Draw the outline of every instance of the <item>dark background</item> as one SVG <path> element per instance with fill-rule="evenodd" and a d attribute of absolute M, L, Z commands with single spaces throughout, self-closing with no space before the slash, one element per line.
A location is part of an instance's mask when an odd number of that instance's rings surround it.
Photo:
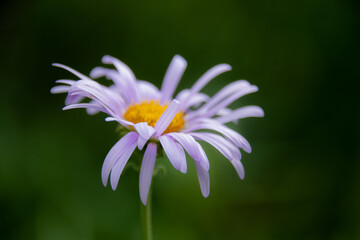
<path fill-rule="evenodd" d="M 100 173 L 103 159 L 118 137 L 115 131 L 116 123 L 104 123 L 104 115 L 89 116 L 82 110 L 62 111 L 65 95 L 51 95 L 49 91 L 57 79 L 74 77 L 65 71 L 50 66 L 54 62 L 64 63 L 87 75 L 94 66 L 101 65 L 101 56 L 108 54 L 117 57 L 129 65 L 139 79 L 145 79 L 159 86 L 172 56 L 180 53 L 188 62 L 188 67 L 178 89 L 190 87 L 204 72 L 215 64 L 226 62 L 233 66 L 233 70 L 210 83 L 203 91 L 211 95 L 227 83 L 239 79 L 246 79 L 260 88 L 260 92 L 241 98 L 233 107 L 250 104 L 262 106 L 265 111 L 265 119 L 243 119 L 235 128 L 249 140 L 253 148 L 253 154 L 242 154 L 247 176 L 243 182 L 239 180 L 234 169 L 220 153 L 205 145 L 210 161 L 211 192 L 208 200 L 202 197 L 192 161 L 188 159 L 189 169 L 186 175 L 176 172 L 167 161 L 162 162 L 168 167 L 166 175 L 154 179 L 153 210 L 154 239 L 360 239 L 359 94 L 356 85 L 359 81 L 359 6 L 354 2 L 338 0 L 208 1 L 114 1 L 32 0 L 28 1 L 3 1 L 0 6 L 1 85 L 0 90 L 0 239 L 140 239 L 138 176 L 131 169 L 122 175 L 118 189 L 114 192 L 101 184 Z"/>

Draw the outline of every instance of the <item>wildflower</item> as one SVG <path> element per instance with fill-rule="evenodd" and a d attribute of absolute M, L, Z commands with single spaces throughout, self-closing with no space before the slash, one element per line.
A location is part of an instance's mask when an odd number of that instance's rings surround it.
<path fill-rule="evenodd" d="M 210 189 L 209 172 L 209 161 L 202 147 L 197 141 L 204 141 L 213 146 L 231 162 L 242 180 L 245 176 L 241 158 L 240 148 L 249 153 L 251 152 L 250 143 L 241 135 L 224 125 L 229 122 L 235 122 L 239 119 L 247 117 L 261 117 L 265 114 L 259 106 L 248 106 L 233 110 L 226 108 L 233 102 L 244 95 L 258 91 L 257 87 L 244 80 L 240 80 L 230 83 L 219 91 L 211 98 L 200 91 L 204 86 L 217 76 L 232 69 L 229 65 L 225 64 L 216 65 L 200 77 L 191 88 L 180 91 L 173 100 L 173 95 L 187 65 L 186 61 L 177 54 L 172 60 L 167 70 L 160 90 L 149 82 L 138 80 L 130 68 L 119 60 L 110 56 L 104 56 L 101 61 L 105 64 L 113 64 L 117 70 L 97 67 L 90 72 L 90 78 L 67 66 L 60 64 L 53 65 L 67 70 L 77 76 L 81 80 L 58 80 L 57 83 L 65 84 L 56 86 L 51 89 L 51 93 L 68 93 L 63 110 L 78 108 L 85 108 L 90 115 L 101 111 L 107 114 L 106 121 L 115 121 L 129 131 L 111 148 L 104 161 L 101 174 L 103 185 L 107 185 L 109 175 L 112 189 L 116 189 L 121 174 L 126 164 L 136 148 L 140 150 L 145 149 L 141 165 L 139 184 L 141 201 L 146 205 L 157 153 L 162 148 L 174 168 L 185 174 L 187 170 L 185 150 L 194 160 L 202 194 L 207 198 Z M 114 83 L 108 87 L 102 85 L 91 79 L 105 76 Z M 86 98 L 90 98 L 89 102 L 82 102 Z"/>

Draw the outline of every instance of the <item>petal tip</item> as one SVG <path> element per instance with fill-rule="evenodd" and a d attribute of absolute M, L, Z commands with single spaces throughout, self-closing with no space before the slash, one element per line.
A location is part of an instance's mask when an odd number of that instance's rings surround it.
<path fill-rule="evenodd" d="M 57 67 L 62 68 L 63 64 L 57 63 L 54 63 L 50 64 L 54 67 Z"/>
<path fill-rule="evenodd" d="M 208 198 L 210 191 L 205 191 L 207 192 L 203 192 L 202 194 L 204 198 Z"/>
<path fill-rule="evenodd" d="M 111 187 L 113 191 L 115 191 L 117 187 L 118 183 L 113 181 L 111 183 Z"/>
<path fill-rule="evenodd" d="M 98 78 L 103 76 L 103 72 L 102 72 L 100 67 L 95 67 L 95 68 L 91 70 L 90 75 L 91 78 Z"/>
<path fill-rule="evenodd" d="M 187 62 L 181 55 L 177 54 L 173 57 L 173 60 L 177 61 L 179 63 L 185 65 L 183 66 L 187 66 Z"/>
<path fill-rule="evenodd" d="M 147 196 L 144 196 L 140 195 L 140 198 L 143 205 L 146 206 L 147 204 Z"/>
<path fill-rule="evenodd" d="M 105 64 L 109 64 L 113 63 L 114 59 L 112 56 L 108 55 L 104 55 L 102 58 L 102 62 Z"/>

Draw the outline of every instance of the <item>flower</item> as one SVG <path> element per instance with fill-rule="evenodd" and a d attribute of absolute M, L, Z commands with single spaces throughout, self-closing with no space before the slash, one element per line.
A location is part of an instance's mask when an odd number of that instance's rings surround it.
<path fill-rule="evenodd" d="M 217 76 L 232 69 L 228 64 L 220 64 L 213 67 L 200 77 L 191 88 L 180 91 L 173 100 L 173 95 L 187 65 L 187 61 L 177 54 L 172 60 L 167 70 L 160 90 L 150 82 L 138 80 L 130 68 L 118 59 L 110 56 L 104 56 L 101 61 L 105 64 L 113 64 L 117 70 L 97 67 L 90 72 L 90 78 L 65 65 L 59 64 L 53 64 L 53 66 L 63 68 L 77 76 L 81 80 L 59 80 L 55 82 L 63 84 L 51 88 L 51 93 L 68 93 L 63 110 L 78 108 L 85 108 L 90 115 L 101 111 L 107 114 L 106 121 L 115 121 L 129 131 L 111 148 L 104 161 L 101 174 L 103 185 L 107 185 L 109 175 L 112 189 L 116 189 L 121 174 L 126 164 L 136 148 L 140 150 L 145 149 L 141 165 L 139 184 L 141 202 L 146 205 L 157 153 L 162 148 L 174 168 L 186 174 L 187 168 L 185 150 L 194 160 L 202 194 L 206 198 L 210 191 L 209 168 L 209 161 L 202 147 L 197 141 L 204 141 L 213 146 L 229 160 L 242 180 L 245 176 L 241 158 L 240 148 L 249 153 L 251 152 L 250 144 L 242 135 L 224 125 L 229 122 L 235 122 L 239 119 L 249 117 L 264 117 L 264 112 L 259 106 L 248 106 L 233 110 L 226 108 L 233 102 L 244 95 L 258 91 L 257 87 L 244 80 L 240 80 L 230 83 L 211 97 L 199 92 L 204 86 Z M 92 79 L 103 76 L 112 81 L 113 85 L 108 86 L 101 85 Z M 89 102 L 82 102 L 86 98 L 90 98 Z"/>

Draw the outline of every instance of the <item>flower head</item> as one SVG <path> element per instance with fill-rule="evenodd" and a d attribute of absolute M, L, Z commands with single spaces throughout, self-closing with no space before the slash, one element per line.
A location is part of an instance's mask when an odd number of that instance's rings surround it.
<path fill-rule="evenodd" d="M 80 80 L 59 80 L 55 82 L 63 84 L 51 88 L 51 93 L 68 93 L 63 110 L 78 108 L 85 108 L 89 114 L 103 112 L 108 115 L 105 121 L 115 121 L 129 131 L 111 148 L 104 161 L 101 174 L 103 183 L 106 187 L 110 175 L 111 187 L 115 190 L 122 172 L 126 164 L 136 148 L 140 150 L 145 149 L 141 165 L 139 185 L 141 201 L 146 204 L 157 154 L 162 148 L 174 168 L 185 174 L 187 170 L 185 151 L 191 156 L 195 163 L 201 190 L 204 197 L 208 196 L 210 191 L 209 168 L 209 161 L 202 147 L 197 141 L 204 141 L 213 146 L 231 162 L 242 180 L 245 176 L 241 158 L 240 148 L 249 153 L 251 152 L 250 144 L 242 135 L 224 125 L 229 122 L 235 122 L 239 119 L 247 117 L 264 117 L 264 112 L 259 106 L 248 106 L 233 110 L 226 108 L 234 101 L 247 94 L 258 91 L 257 87 L 244 80 L 240 80 L 230 83 L 211 97 L 200 92 L 205 85 L 219 75 L 232 69 L 229 65 L 225 64 L 216 65 L 200 77 L 191 88 L 180 91 L 174 99 L 173 95 L 188 63 L 181 56 L 176 55 L 171 62 L 167 70 L 160 90 L 149 82 L 138 80 L 130 68 L 119 60 L 110 56 L 104 56 L 102 60 L 103 64 L 113 64 L 116 69 L 97 67 L 91 71 L 90 78 L 62 64 L 53 64 L 53 65 L 67 70 L 77 76 Z M 105 77 L 114 83 L 108 87 L 101 85 L 91 78 Z M 90 98 L 89 102 L 84 102 L 84 98 Z"/>

